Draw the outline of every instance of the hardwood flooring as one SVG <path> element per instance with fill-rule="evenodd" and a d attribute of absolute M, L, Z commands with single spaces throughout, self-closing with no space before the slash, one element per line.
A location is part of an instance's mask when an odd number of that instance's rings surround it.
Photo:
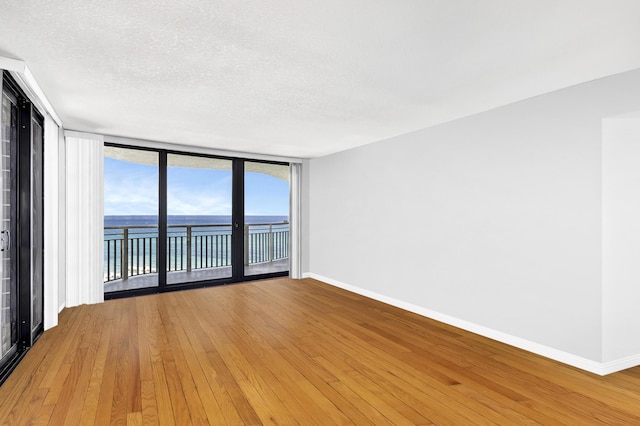
<path fill-rule="evenodd" d="M 278 279 L 227 286 L 108 301 L 103 304 L 64 309 L 59 326 L 46 332 L 0 389 L 0 420 L 8 425 L 176 424 L 296 424 L 419 425 L 603 424 L 640 425 L 640 368 L 600 377 L 312 280 Z"/>

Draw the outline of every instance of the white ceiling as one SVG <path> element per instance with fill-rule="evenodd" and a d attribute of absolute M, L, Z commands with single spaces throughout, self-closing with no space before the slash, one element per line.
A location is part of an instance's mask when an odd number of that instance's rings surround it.
<path fill-rule="evenodd" d="M 68 129 L 196 146 L 295 157 L 314 157 L 381 140 L 575 84 L 640 67 L 640 0 L 224 0 L 0 0 L 0 55 L 21 60 L 27 64 Z"/>

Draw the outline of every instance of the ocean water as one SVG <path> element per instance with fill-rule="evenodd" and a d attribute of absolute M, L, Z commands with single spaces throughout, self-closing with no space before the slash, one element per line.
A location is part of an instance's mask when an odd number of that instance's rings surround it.
<path fill-rule="evenodd" d="M 220 224 L 231 224 L 231 216 L 225 215 L 168 215 L 168 225 L 191 225 Z M 104 227 L 117 226 L 157 226 L 158 222 L 158 217 L 149 215 L 104 215 Z M 268 223 L 280 223 L 288 221 L 288 216 L 276 215 L 270 216 L 245 216 L 245 222 L 249 224 Z"/>

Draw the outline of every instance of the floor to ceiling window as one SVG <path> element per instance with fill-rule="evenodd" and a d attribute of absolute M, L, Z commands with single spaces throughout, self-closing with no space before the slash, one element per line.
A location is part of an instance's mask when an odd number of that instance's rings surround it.
<path fill-rule="evenodd" d="M 289 164 L 245 160 L 111 145 L 105 146 L 105 297 L 116 297 L 182 288 L 230 283 L 265 277 L 287 275 L 289 268 Z"/>
<path fill-rule="evenodd" d="M 232 276 L 231 226 L 232 212 L 232 161 L 227 159 L 173 154 L 167 154 L 167 285 L 227 278 Z"/>
<path fill-rule="evenodd" d="M 245 166 L 244 189 L 245 200 L 244 205 L 245 222 L 244 239 L 244 275 L 248 276 L 287 271 L 289 270 L 289 246 L 290 240 L 289 217 L 289 166 L 285 165 L 246 161 Z"/>
<path fill-rule="evenodd" d="M 108 293 L 126 290 L 158 287 L 158 248 L 159 164 L 158 153 L 153 151 L 106 146 L 104 153 L 104 292 Z"/>
<path fill-rule="evenodd" d="M 1 130 L 0 153 L 0 184 L 1 193 L 0 226 L 0 383 L 4 380 L 20 358 L 33 344 L 43 330 L 44 307 L 43 220 L 43 118 L 20 89 L 10 75 L 5 72 L 0 74 L 1 90 L 0 126 Z"/>

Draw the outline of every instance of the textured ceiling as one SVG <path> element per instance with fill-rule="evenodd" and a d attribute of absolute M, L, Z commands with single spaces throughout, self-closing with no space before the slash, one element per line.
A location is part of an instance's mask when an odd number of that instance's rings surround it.
<path fill-rule="evenodd" d="M 262 0 L 232 1 L 200 0 L 0 0 L 0 55 L 25 61 L 68 129 L 206 147 L 296 157 L 313 157 L 384 139 L 578 83 L 640 67 L 640 2 L 636 0 L 316 0 Z"/>

